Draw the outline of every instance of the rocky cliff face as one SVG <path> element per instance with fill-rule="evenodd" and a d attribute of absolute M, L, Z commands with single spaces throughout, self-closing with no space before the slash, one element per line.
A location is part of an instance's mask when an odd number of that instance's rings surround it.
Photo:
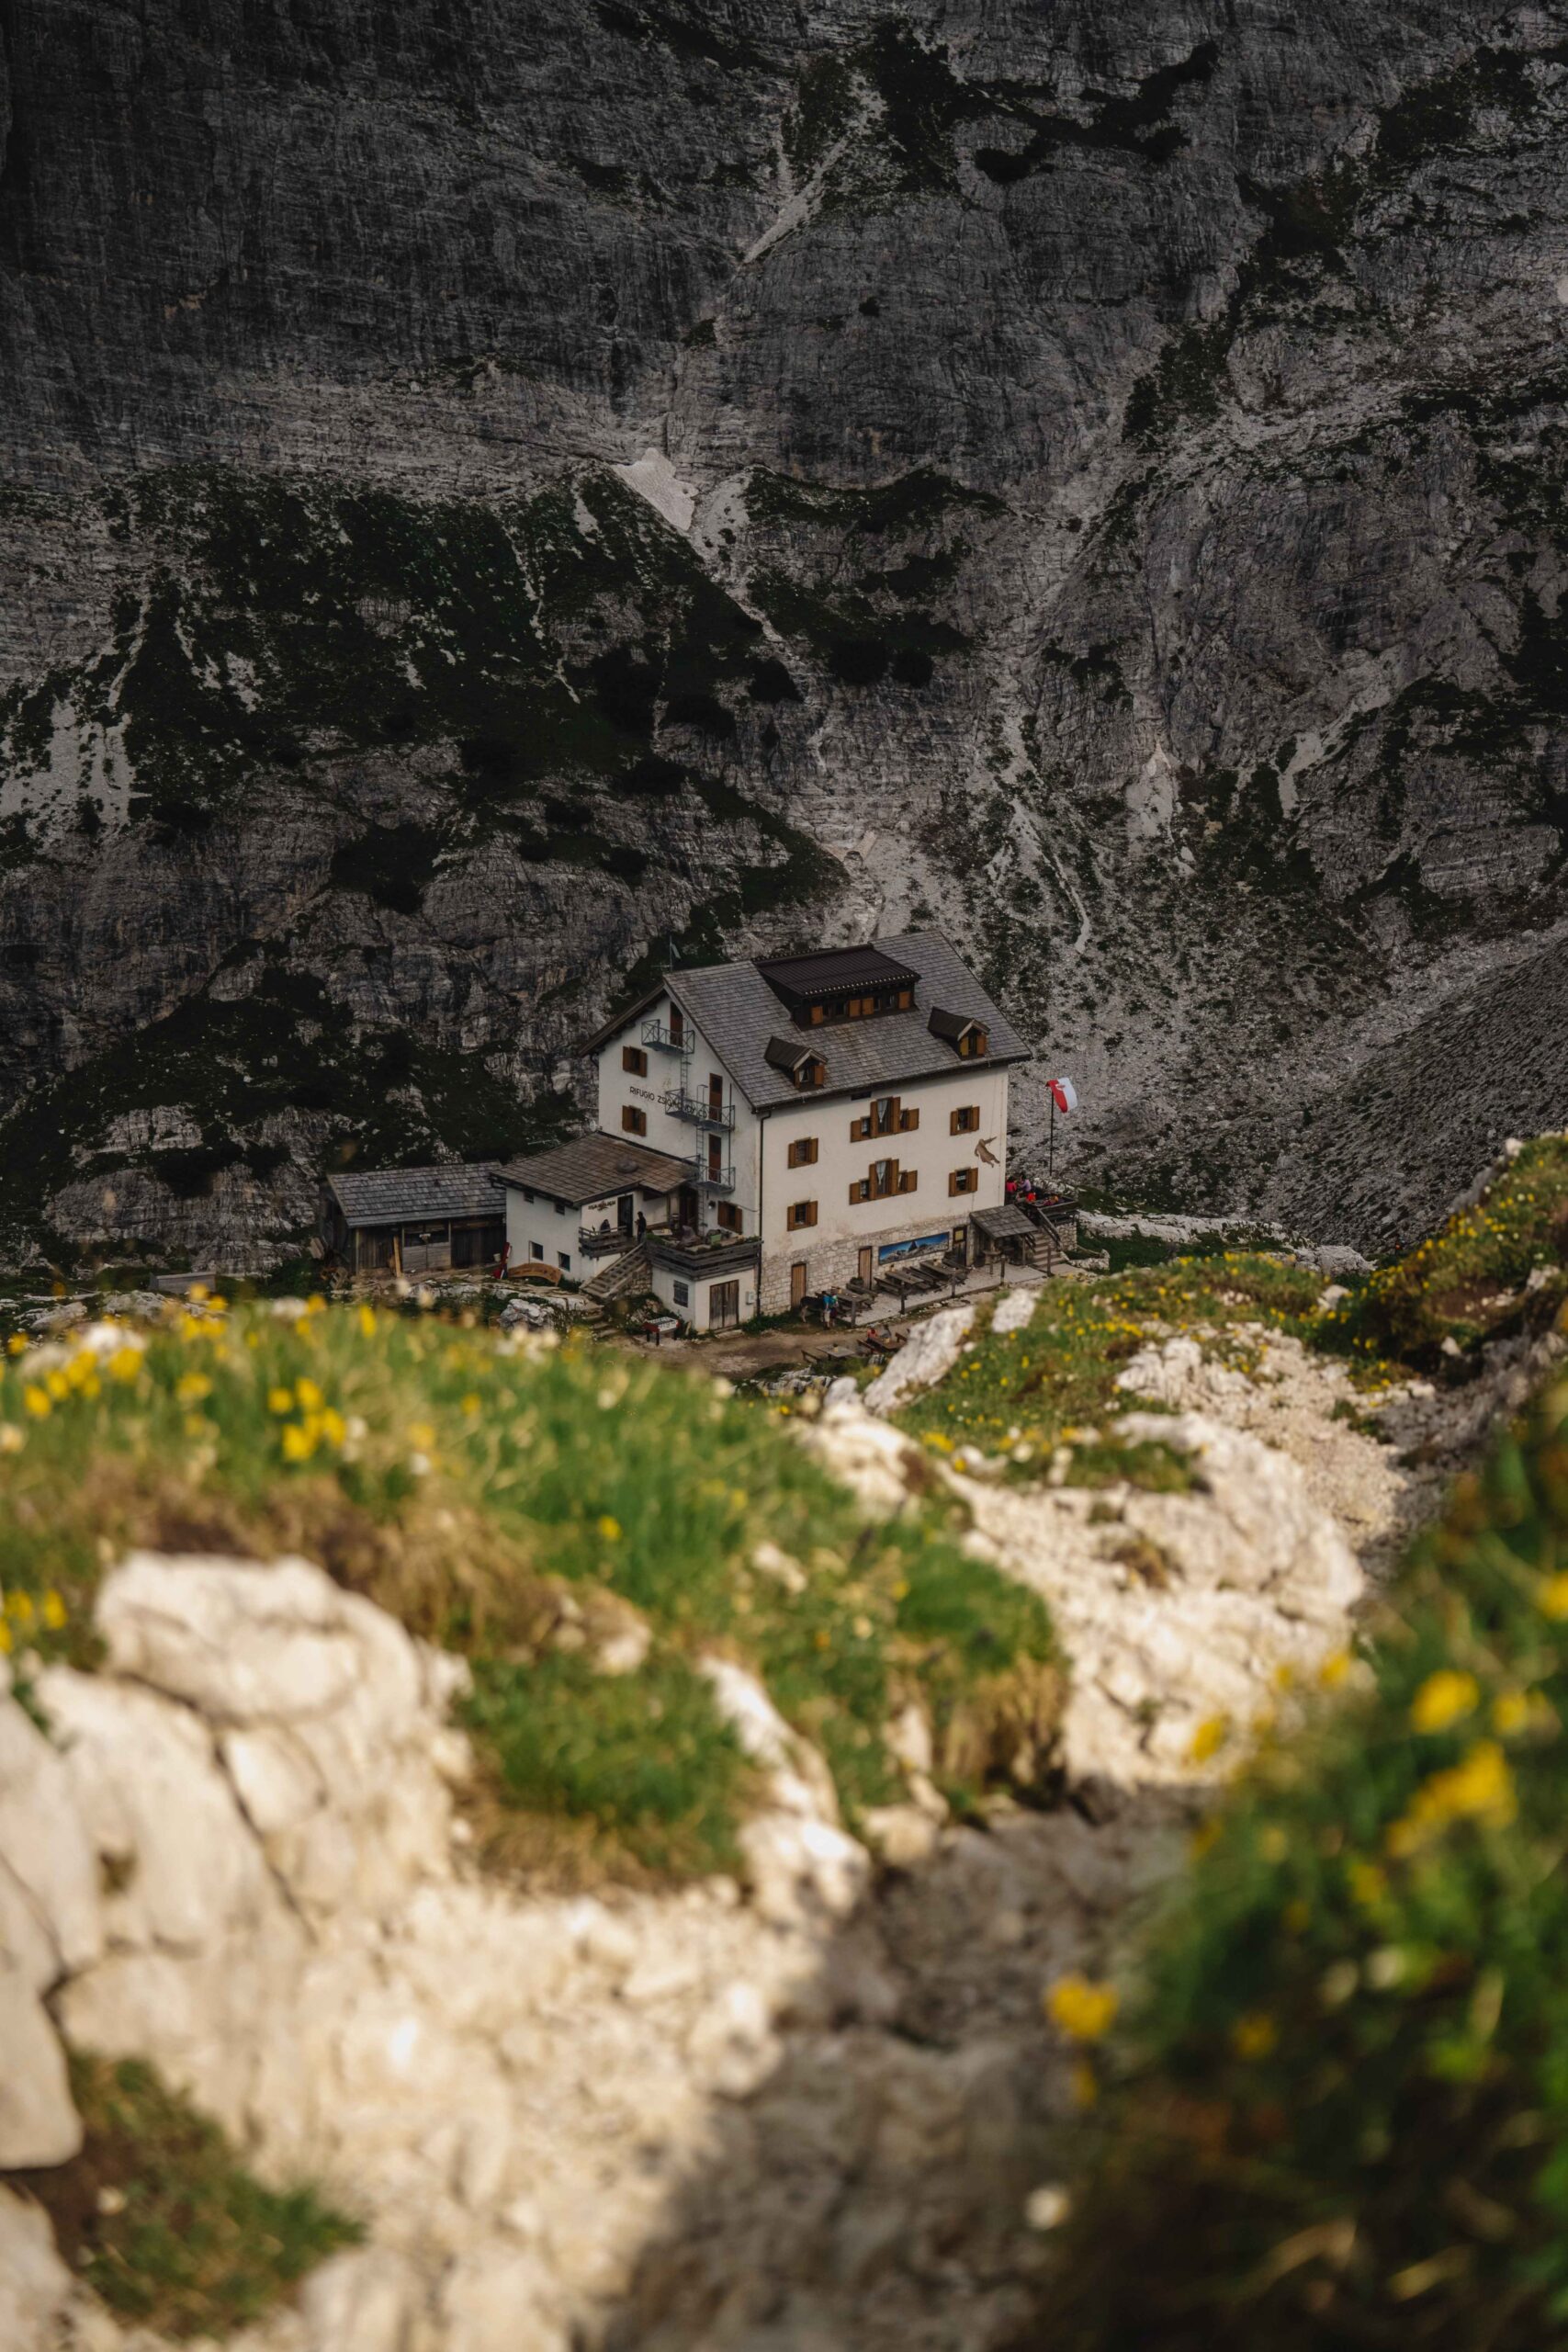
<path fill-rule="evenodd" d="M 321 1162 L 505 1149 L 572 1114 L 572 1042 L 661 956 L 938 920 L 1085 1095 L 1077 1173 L 1291 1217 L 1324 1236 L 1378 1246 L 1438 1207 L 1503 1131 L 1567 1116 L 1568 639 L 1558 609 L 1568 551 L 1568 8 L 1366 0 L 1295 14 L 1269 0 L 798 6 L 638 0 L 385 10 L 148 4 L 132 16 L 12 0 L 1 9 L 4 533 L 0 539 L 0 1046 L 8 1242 L 277 1251 L 306 1219 Z"/>

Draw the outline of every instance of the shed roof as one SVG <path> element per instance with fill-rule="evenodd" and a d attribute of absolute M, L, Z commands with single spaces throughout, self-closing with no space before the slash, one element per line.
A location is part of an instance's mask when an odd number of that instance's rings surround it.
<path fill-rule="evenodd" d="M 466 1217 L 502 1217 L 505 1196 L 493 1164 L 447 1163 L 403 1169 L 357 1171 L 329 1176 L 327 1185 L 350 1227 Z"/>
<path fill-rule="evenodd" d="M 498 1171 L 502 1183 L 540 1193 L 575 1206 L 632 1190 L 666 1193 L 692 1177 L 692 1163 L 621 1136 L 592 1132 L 544 1152 L 508 1162 Z"/>
<path fill-rule="evenodd" d="M 970 1217 L 971 1225 L 993 1240 L 1029 1237 L 1037 1230 L 1022 1211 L 1013 1204 L 1009 1203 L 991 1208 L 975 1211 Z"/>
<path fill-rule="evenodd" d="M 983 1065 L 962 1060 L 953 1040 L 932 1033 L 930 1015 L 939 1007 L 962 1025 L 975 1020 L 988 1030 L 988 1062 L 998 1065 L 1030 1058 L 1030 1050 L 945 938 L 924 931 L 874 940 L 869 948 L 914 975 L 914 1006 L 908 1011 L 814 1027 L 801 1038 L 827 1066 L 822 1095 L 852 1093 Z M 669 973 L 662 987 L 688 1012 L 753 1108 L 763 1108 L 802 1099 L 789 1077 L 770 1059 L 768 1046 L 778 1037 L 779 999 L 757 963 L 740 962 Z"/>

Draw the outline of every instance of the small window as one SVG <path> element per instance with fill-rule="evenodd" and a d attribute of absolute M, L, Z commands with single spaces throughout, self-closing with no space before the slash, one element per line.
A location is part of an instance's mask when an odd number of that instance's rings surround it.
<path fill-rule="evenodd" d="M 558 1216 L 565 1216 L 567 1208 L 567 1203 L 558 1200 L 553 1203 L 554 1212 Z"/>
<path fill-rule="evenodd" d="M 641 1048 L 626 1045 L 622 1050 L 622 1070 L 637 1076 L 646 1077 L 649 1069 L 649 1059 L 647 1052 Z"/>
<path fill-rule="evenodd" d="M 814 1200 L 795 1203 L 789 1205 L 786 1211 L 786 1230 L 794 1231 L 815 1226 L 818 1221 L 818 1203 Z"/>
<path fill-rule="evenodd" d="M 958 1041 L 958 1050 L 962 1057 L 983 1057 L 987 1054 L 988 1042 L 987 1031 L 980 1024 L 972 1024 L 963 1032 Z"/>
<path fill-rule="evenodd" d="M 720 1201 L 716 1206 L 716 1220 L 719 1227 L 739 1235 L 743 1229 L 743 1212 L 735 1203 Z"/>
<path fill-rule="evenodd" d="M 525 1204 L 532 1204 L 535 1198 L 534 1191 L 525 1188 L 522 1194 L 523 1199 Z"/>
<path fill-rule="evenodd" d="M 826 1065 L 814 1056 L 808 1056 L 796 1066 L 794 1076 L 797 1089 L 819 1087 L 823 1084 L 826 1073 Z"/>
<path fill-rule="evenodd" d="M 898 1182 L 897 1189 L 900 1193 L 912 1193 L 918 1186 L 918 1170 L 908 1170 L 901 1172 Z"/>
<path fill-rule="evenodd" d="M 849 1199 L 852 1204 L 867 1202 L 871 1197 L 871 1187 L 868 1180 L 861 1180 L 851 1183 L 849 1190 Z"/>
<path fill-rule="evenodd" d="M 913 1001 L 911 989 L 906 987 L 900 989 L 897 995 L 897 1006 L 899 1010 L 908 1010 L 911 1008 Z"/>
<path fill-rule="evenodd" d="M 684 1308 L 688 1306 L 690 1302 L 690 1288 L 687 1283 L 677 1280 L 672 1282 L 672 1296 L 674 1305 L 678 1307 Z"/>
<path fill-rule="evenodd" d="M 646 1112 L 627 1104 L 622 1108 L 621 1124 L 624 1132 L 639 1136 L 646 1136 L 648 1124 Z"/>
<path fill-rule="evenodd" d="M 826 1018 L 825 1007 L 818 1001 L 810 1006 L 809 1016 L 812 1025 L 821 1025 Z"/>
<path fill-rule="evenodd" d="M 950 1132 L 953 1135 L 976 1132 L 979 1123 L 979 1107 L 972 1105 L 955 1108 L 951 1114 Z"/>
<path fill-rule="evenodd" d="M 561 1250 L 558 1255 L 558 1264 L 561 1271 L 570 1272 L 571 1262 L 570 1253 Z"/>
<path fill-rule="evenodd" d="M 796 1137 L 788 1146 L 787 1165 L 792 1168 L 817 1164 L 818 1156 L 818 1142 L 817 1137 Z"/>
<path fill-rule="evenodd" d="M 971 1166 L 959 1168 L 950 1172 L 948 1186 L 949 1195 L 955 1196 L 973 1193 L 978 1189 L 978 1170 Z"/>
<path fill-rule="evenodd" d="M 530 1256 L 533 1261 L 543 1262 L 545 1256 L 544 1246 L 536 1241 L 530 1244 Z"/>

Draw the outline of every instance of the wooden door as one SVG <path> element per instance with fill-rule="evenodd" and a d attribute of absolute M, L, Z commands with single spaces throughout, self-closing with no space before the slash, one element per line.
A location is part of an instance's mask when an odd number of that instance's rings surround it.
<path fill-rule="evenodd" d="M 739 1324 L 739 1281 L 736 1279 L 713 1284 L 709 1292 L 709 1329 L 723 1329 L 734 1328 Z"/>
<path fill-rule="evenodd" d="M 707 1166 L 709 1177 L 716 1180 L 721 1177 L 723 1140 L 717 1133 L 710 1134 L 707 1139 Z"/>
<path fill-rule="evenodd" d="M 859 1250 L 857 1266 L 858 1279 L 868 1286 L 873 1283 L 874 1269 L 874 1253 L 871 1247 L 863 1247 Z"/>
<path fill-rule="evenodd" d="M 721 1074 L 710 1073 L 708 1083 L 708 1106 L 710 1114 L 716 1117 L 723 1114 L 723 1081 Z"/>
<path fill-rule="evenodd" d="M 800 1308 L 807 1285 L 807 1261 L 800 1261 L 792 1263 L 790 1272 L 790 1304 L 792 1311 L 796 1311 Z"/>

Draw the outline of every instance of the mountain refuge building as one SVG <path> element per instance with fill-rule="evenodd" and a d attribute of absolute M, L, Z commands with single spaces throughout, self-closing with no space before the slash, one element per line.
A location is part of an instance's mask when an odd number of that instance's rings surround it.
<path fill-rule="evenodd" d="M 931 1252 L 970 1260 L 986 1250 L 986 1227 L 1016 1213 L 1005 1205 L 1010 1071 L 1029 1050 L 945 938 L 921 931 L 816 953 L 673 971 L 586 1043 L 598 1063 L 598 1131 L 500 1168 L 513 1268 L 544 1262 L 606 1295 L 638 1280 L 695 1330 L 720 1329 L 798 1305 L 807 1294 L 873 1283 L 891 1260 Z M 625 1261 L 626 1283 L 595 1278 Z"/>

